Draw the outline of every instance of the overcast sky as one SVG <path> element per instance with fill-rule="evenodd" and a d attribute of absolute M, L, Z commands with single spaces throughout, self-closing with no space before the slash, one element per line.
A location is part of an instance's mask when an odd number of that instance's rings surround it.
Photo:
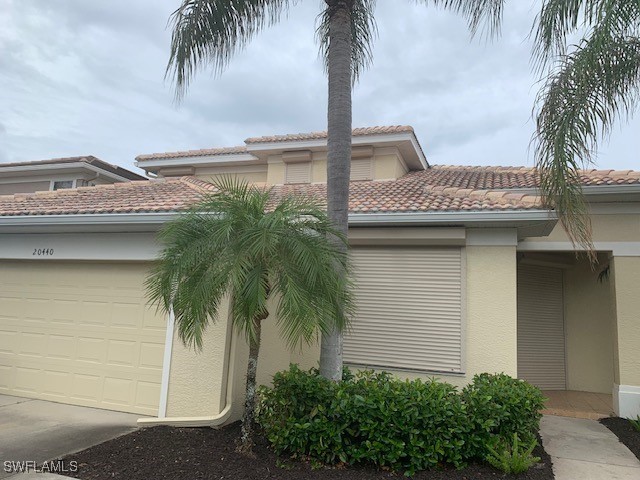
<path fill-rule="evenodd" d="M 323 0 L 302 0 L 281 23 L 259 34 L 248 49 L 237 56 L 222 77 L 213 77 L 209 71 L 201 72 L 181 106 L 174 105 L 171 84 L 163 79 L 169 49 L 170 33 L 165 27 L 169 15 L 178 5 L 180 0 L 0 0 L 0 162 L 44 159 L 63 156 L 94 155 L 109 162 L 132 168 L 136 154 L 237 145 L 250 136 L 326 130 L 326 82 L 314 37 L 315 19 Z M 501 37 L 493 41 L 470 40 L 464 20 L 452 14 L 404 0 L 379 0 L 376 14 L 379 29 L 374 66 L 363 75 L 354 92 L 354 126 L 412 124 L 431 164 L 488 165 L 532 165 L 533 159 L 528 147 L 534 127 L 530 115 L 538 85 L 531 68 L 529 32 L 538 7 L 536 0 L 512 0 L 506 10 Z M 599 152 L 598 168 L 638 168 L 640 117 L 628 124 L 622 124 Z"/>

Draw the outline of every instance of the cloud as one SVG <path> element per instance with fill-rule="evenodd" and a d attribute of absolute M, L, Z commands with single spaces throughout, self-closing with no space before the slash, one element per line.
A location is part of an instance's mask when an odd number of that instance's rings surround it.
<path fill-rule="evenodd" d="M 326 129 L 326 80 L 314 37 L 315 19 L 323 2 L 300 2 L 279 25 L 267 29 L 233 59 L 224 75 L 215 78 L 207 68 L 198 74 L 182 104 L 175 106 L 170 82 L 163 81 L 171 35 L 165 23 L 180 0 L 113 0 L 109 2 L 88 2 L 84 0 L 1 0 L 4 8 L 0 18 L 0 117 L 7 133 L 0 137 L 0 161 L 30 160 L 63 156 L 92 154 L 130 168 L 136 155 L 142 153 L 240 144 L 248 136 Z M 379 2 L 377 13 L 379 36 L 374 46 L 375 64 L 363 75 L 354 92 L 354 125 L 412 124 L 430 160 L 435 163 L 488 164 L 523 164 L 529 162 L 528 147 L 533 128 L 531 112 L 536 91 L 536 77 L 531 73 L 529 31 L 537 8 L 522 2 L 507 4 L 502 36 L 493 42 L 470 38 L 465 21 L 452 13 L 409 2 Z M 639 126 L 637 121 L 615 134 L 599 158 L 599 165 L 632 168 L 637 162 L 638 143 L 631 132 Z"/>

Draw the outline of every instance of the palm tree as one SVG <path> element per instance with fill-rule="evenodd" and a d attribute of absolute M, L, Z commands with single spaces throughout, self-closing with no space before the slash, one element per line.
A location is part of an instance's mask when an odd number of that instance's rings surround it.
<path fill-rule="evenodd" d="M 255 406 L 256 378 L 262 323 L 270 314 L 276 314 L 281 336 L 291 346 L 315 340 L 318 332 L 327 332 L 334 324 L 344 328 L 351 310 L 350 285 L 339 272 L 347 271 L 347 255 L 327 239 L 331 237 L 344 244 L 346 238 L 333 227 L 325 211 L 312 200 L 304 197 L 285 197 L 276 202 L 270 190 L 261 189 L 227 178 L 216 183 L 218 193 L 207 196 L 191 210 L 166 225 L 160 236 L 165 246 L 147 281 L 150 299 L 166 311 L 173 310 L 179 337 L 186 346 L 201 348 L 206 327 L 217 320 L 222 299 L 229 294 L 231 299 L 231 318 L 236 330 L 245 335 L 249 345 L 245 406 L 242 422 L 241 450 L 251 451 Z M 272 312 L 268 307 L 275 304 Z"/>
<path fill-rule="evenodd" d="M 536 53 L 540 68 L 549 75 L 538 99 L 540 108 L 537 115 L 536 162 L 542 177 L 541 190 L 543 195 L 556 209 L 572 241 L 592 252 L 591 227 L 585 202 L 582 195 L 578 170 L 592 163 L 599 139 L 608 135 L 618 117 L 628 117 L 633 113 L 640 91 L 640 3 L 636 0 L 545 0 L 537 20 Z M 585 34 L 578 44 L 570 49 L 567 44 L 567 37 L 581 32 Z"/>
<path fill-rule="evenodd" d="M 328 76 L 328 152 L 327 175 L 328 215 L 337 232 L 346 237 L 348 229 L 348 210 L 352 124 L 352 86 L 372 59 L 372 43 L 376 34 L 374 14 L 376 0 L 324 0 L 324 7 L 318 18 L 317 35 Z M 182 5 L 171 15 L 172 35 L 171 51 L 166 73 L 175 79 L 177 99 L 181 99 L 198 68 L 210 63 L 216 74 L 221 74 L 235 53 L 241 50 L 265 27 L 277 23 L 289 7 L 296 4 L 298 0 L 182 0 Z M 494 32 L 499 25 L 504 0 L 417 0 L 421 3 L 449 9 L 466 16 L 473 34 L 485 20 Z M 327 378 L 339 380 L 342 374 L 342 333 L 338 322 L 331 330 L 323 333 L 321 345 L 320 373 Z M 341 241 L 334 241 L 336 248 L 346 251 L 347 245 Z"/>

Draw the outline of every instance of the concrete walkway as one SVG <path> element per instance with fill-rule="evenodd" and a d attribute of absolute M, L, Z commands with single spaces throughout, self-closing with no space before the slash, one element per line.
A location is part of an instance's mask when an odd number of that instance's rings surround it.
<path fill-rule="evenodd" d="M 631 451 L 621 443 L 615 435 L 603 425 L 594 420 L 549 416 L 544 416 L 541 422 L 541 434 L 545 450 L 552 457 L 554 474 L 557 480 L 640 480 L 640 462 Z"/>
<path fill-rule="evenodd" d="M 39 465 L 47 461 L 84 449 L 130 432 L 136 429 L 139 415 L 62 404 L 25 398 L 0 395 L 0 479 L 24 480 L 33 478 L 39 480 L 64 478 L 59 476 L 33 472 L 26 474 L 16 472 L 25 469 L 12 462 L 34 462 Z"/>

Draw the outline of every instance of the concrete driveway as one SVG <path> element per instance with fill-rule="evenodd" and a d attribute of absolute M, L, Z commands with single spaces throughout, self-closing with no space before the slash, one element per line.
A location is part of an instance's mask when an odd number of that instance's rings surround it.
<path fill-rule="evenodd" d="M 19 397 L 0 395 L 0 479 L 16 476 L 16 480 L 26 478 L 26 475 L 16 475 L 14 464 L 6 462 L 30 461 L 38 464 L 71 453 L 78 451 L 130 432 L 136 429 L 136 422 L 140 415 L 123 413 L 91 408 L 81 407 Z M 36 474 L 28 478 L 47 478 L 46 474 Z"/>

